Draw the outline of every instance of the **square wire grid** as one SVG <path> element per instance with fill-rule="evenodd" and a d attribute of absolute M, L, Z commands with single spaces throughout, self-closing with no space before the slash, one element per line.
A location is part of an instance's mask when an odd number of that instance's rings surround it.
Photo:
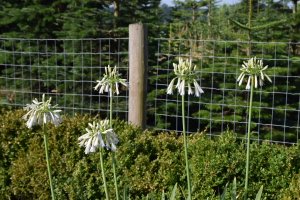
<path fill-rule="evenodd" d="M 173 63 L 178 63 L 178 58 L 191 59 L 199 72 L 198 82 L 205 92 L 198 97 L 187 95 L 185 97 L 185 107 L 186 129 L 186 133 L 194 133 L 207 129 L 206 134 L 210 135 L 211 139 L 219 136 L 229 127 L 239 139 L 246 139 L 248 124 L 248 114 L 250 90 L 245 89 L 247 78 L 240 87 L 236 80 L 240 73 L 240 69 L 243 62 L 255 56 L 263 61 L 264 65 L 269 65 L 267 72 L 273 83 L 264 80 L 265 85 L 254 89 L 253 105 L 252 107 L 251 140 L 275 142 L 284 144 L 297 144 L 299 137 L 300 93 L 299 84 L 300 63 L 299 56 L 294 49 L 292 53 L 291 44 L 299 50 L 299 43 L 281 43 L 222 41 L 172 39 L 156 38 L 157 46 L 157 50 L 152 56 L 156 56 L 157 64 L 155 72 L 152 72 L 152 76 L 155 76 L 155 97 L 154 124 L 158 126 L 158 130 L 182 132 L 182 126 L 181 97 L 174 87 L 174 95 L 167 95 L 166 92 L 168 85 L 174 77 L 173 68 Z"/>
<path fill-rule="evenodd" d="M 254 96 L 252 126 L 252 140 L 260 141 L 264 140 L 286 144 L 295 144 L 299 138 L 300 97 L 299 80 L 299 74 L 300 66 L 299 55 L 291 51 L 291 45 L 299 49 L 299 44 L 287 43 L 246 42 L 230 41 L 186 40 L 178 39 L 150 38 L 149 47 L 156 49 L 149 53 L 149 79 L 147 104 L 148 114 L 148 128 L 155 127 L 159 130 L 182 132 L 181 98 L 178 94 L 166 95 L 166 88 L 174 76 L 172 63 L 178 63 L 178 57 L 192 59 L 199 72 L 198 82 L 205 92 L 199 97 L 185 95 L 185 112 L 187 133 L 193 133 L 207 129 L 207 133 L 211 138 L 220 136 L 228 127 L 241 139 L 245 138 L 247 132 L 248 120 L 247 112 L 249 99 L 249 91 L 245 89 L 245 82 L 239 87 L 236 81 L 242 62 L 254 56 L 263 60 L 264 65 L 269 65 L 268 73 L 272 80 L 272 84 L 265 81 L 265 85 L 254 90 Z M 74 39 L 14 39 L 0 38 L 0 62 L 1 72 L 0 103 L 21 107 L 29 103 L 35 98 L 40 98 L 43 93 L 50 97 L 64 110 L 64 114 L 74 115 L 79 112 L 82 116 L 86 113 L 104 118 L 109 115 L 109 101 L 108 94 L 100 94 L 93 89 L 107 65 L 117 65 L 124 78 L 128 79 L 128 38 Z M 114 116 L 128 121 L 128 90 L 122 87 L 120 95 L 114 98 Z"/>
<path fill-rule="evenodd" d="M 116 65 L 125 78 L 128 80 L 128 38 L 112 38 L 90 39 L 28 39 L 0 38 L 0 79 L 1 83 L 0 92 L 0 103 L 14 106 L 15 108 L 30 104 L 34 98 L 41 99 L 41 94 L 46 94 L 47 98 L 52 97 L 52 101 L 59 105 L 64 114 L 68 114 L 74 117 L 75 113 L 80 113 L 82 117 L 86 112 L 93 116 L 98 114 L 100 118 L 106 118 L 109 113 L 109 96 L 107 93 L 101 94 L 93 88 L 96 84 L 96 80 L 99 80 L 103 74 L 105 66 L 110 65 L 113 67 Z M 121 87 L 120 95 L 113 97 L 113 116 L 127 120 L 128 106 L 128 91 Z"/>

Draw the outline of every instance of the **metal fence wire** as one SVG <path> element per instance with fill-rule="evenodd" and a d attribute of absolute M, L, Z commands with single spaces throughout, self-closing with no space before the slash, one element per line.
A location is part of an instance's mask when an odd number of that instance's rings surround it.
<path fill-rule="evenodd" d="M 47 98 L 52 97 L 53 102 L 59 105 L 65 114 L 74 116 L 76 112 L 82 115 L 89 113 L 92 115 L 99 114 L 99 118 L 107 118 L 109 111 L 109 99 L 107 93 L 101 94 L 93 89 L 97 82 L 103 75 L 104 67 L 109 65 L 112 67 L 117 66 L 124 78 L 128 79 L 128 38 L 119 38 L 117 39 L 105 38 L 99 39 L 0 39 L 1 47 L 0 55 L 1 79 L 0 99 L 1 104 L 7 104 L 15 106 L 23 106 L 32 102 L 32 99 L 36 98 L 40 99 L 42 94 L 46 94 Z M 114 98 L 114 117 L 119 117 L 127 120 L 128 90 L 120 89 L 121 94 Z"/>
<path fill-rule="evenodd" d="M 191 95 L 185 95 L 187 133 L 194 133 L 206 130 L 206 134 L 212 138 L 220 136 L 226 129 L 232 130 L 238 138 L 245 138 L 248 123 L 249 91 L 245 89 L 246 81 L 240 87 L 236 82 L 242 63 L 255 56 L 263 61 L 263 66 L 268 65 L 267 72 L 273 83 L 265 82 L 265 85 L 254 90 L 252 112 L 251 139 L 259 141 L 265 140 L 284 144 L 296 144 L 299 138 L 300 98 L 300 66 L 299 43 L 219 41 L 149 38 L 148 49 L 149 49 L 147 111 L 147 127 L 163 131 L 182 132 L 181 105 L 181 98 L 177 92 L 172 95 L 166 95 L 166 88 L 174 76 L 173 69 L 173 63 L 178 63 L 179 58 L 191 59 L 199 72 L 197 81 L 205 92 L 198 97 Z M 120 72 L 128 81 L 129 63 L 128 38 L 76 39 L 16 39 L 0 38 L 0 64 L 1 70 L 0 103 L 20 107 L 30 102 L 35 98 L 41 98 L 43 92 L 62 108 L 64 113 L 73 116 L 77 113 L 94 115 L 99 114 L 99 118 L 105 118 L 108 114 L 109 109 L 108 94 L 100 94 L 93 89 L 107 65 L 119 67 Z M 113 108 L 114 116 L 128 121 L 128 90 L 121 88 L 121 95 L 114 97 Z"/>

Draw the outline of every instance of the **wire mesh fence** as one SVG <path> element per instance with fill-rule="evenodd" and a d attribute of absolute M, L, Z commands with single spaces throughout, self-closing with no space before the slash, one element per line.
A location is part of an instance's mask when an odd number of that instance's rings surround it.
<path fill-rule="evenodd" d="M 198 97 L 185 95 L 187 133 L 195 133 L 206 129 L 206 133 L 212 138 L 218 136 L 228 128 L 234 132 L 238 138 L 245 138 L 248 124 L 247 112 L 249 99 L 249 91 L 245 89 L 244 82 L 240 87 L 236 82 L 242 62 L 254 56 L 263 60 L 263 64 L 269 66 L 267 73 L 273 81 L 254 90 L 251 135 L 252 140 L 266 140 L 286 144 L 295 144 L 299 138 L 300 99 L 299 78 L 300 63 L 299 50 L 299 44 L 291 43 L 277 43 L 255 42 L 189 40 L 188 40 L 176 39 L 149 38 L 148 83 L 147 110 L 147 128 L 155 127 L 159 130 L 182 132 L 181 108 L 181 97 L 176 93 L 167 96 L 166 91 L 168 85 L 174 76 L 173 69 L 173 63 L 178 63 L 179 57 L 191 59 L 199 72 L 198 82 L 205 92 Z M 129 64 L 128 38 L 76 39 L 13 39 L 1 38 L 0 43 L 0 64 L 1 70 L 0 103 L 20 107 L 31 102 L 33 98 L 40 98 L 43 93 L 50 97 L 70 116 L 74 116 L 75 113 L 97 115 L 102 118 L 108 116 L 109 107 L 108 94 L 100 94 L 92 89 L 95 85 L 95 81 L 100 79 L 106 65 L 117 66 L 124 77 L 128 80 Z M 128 119 L 128 92 L 125 87 L 120 89 L 121 95 L 114 97 L 114 116 L 126 120 Z"/>
<path fill-rule="evenodd" d="M 245 89 L 246 84 L 238 85 L 236 79 L 241 72 L 240 69 L 243 62 L 254 56 L 263 60 L 263 64 L 269 66 L 267 72 L 272 80 L 272 83 L 266 83 L 265 85 L 254 90 L 251 131 L 252 129 L 251 139 L 260 141 L 265 140 L 287 144 L 291 144 L 296 143 L 299 138 L 299 108 L 300 104 L 299 73 L 300 66 L 299 53 L 299 44 L 291 43 L 242 42 L 232 41 L 209 41 L 156 39 L 158 44 L 156 52 L 157 62 L 155 74 L 152 80 L 155 86 L 155 101 L 154 120 L 157 127 L 162 130 L 169 131 L 174 130 L 180 133 L 182 129 L 181 120 L 181 98 L 178 93 L 173 95 L 167 95 L 165 91 L 168 85 L 174 76 L 172 63 L 178 63 L 178 57 L 191 59 L 199 72 L 198 82 L 205 92 L 198 97 L 185 95 L 187 133 L 195 133 L 197 130 L 202 131 L 208 128 L 206 132 L 211 138 L 219 135 L 228 127 L 233 130 L 238 138 L 244 138 L 247 132 L 248 120 L 247 111 L 250 91 Z"/>
<path fill-rule="evenodd" d="M 41 94 L 46 94 L 47 98 L 52 97 L 52 101 L 59 105 L 63 110 L 64 114 L 68 114 L 74 116 L 75 112 L 82 114 L 89 113 L 92 115 L 99 114 L 99 117 L 104 118 L 108 116 L 109 108 L 109 99 L 107 94 L 100 94 L 93 89 L 95 83 L 102 75 L 105 65 L 118 66 L 123 76 L 128 79 L 127 75 L 128 65 L 128 38 L 123 38 L 113 39 L 109 38 L 93 39 L 4 39 L 0 39 L 1 47 L 0 55 L 1 79 L 0 96 L 1 94 L 1 104 L 8 104 L 16 107 L 31 103 L 34 98 L 41 98 Z M 127 120 L 128 91 L 121 87 L 120 94 L 114 100 L 114 115 Z"/>

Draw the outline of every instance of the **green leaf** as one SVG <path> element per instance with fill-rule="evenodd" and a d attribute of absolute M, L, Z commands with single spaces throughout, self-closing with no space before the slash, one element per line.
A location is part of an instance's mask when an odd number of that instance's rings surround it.
<path fill-rule="evenodd" d="M 151 191 L 151 200 L 154 200 L 153 191 Z"/>
<path fill-rule="evenodd" d="M 262 185 L 259 191 L 256 196 L 255 200 L 261 200 L 261 197 L 263 189 L 263 185 Z"/>
<path fill-rule="evenodd" d="M 123 200 L 127 200 L 127 193 L 126 184 L 125 184 L 123 192 Z"/>
<path fill-rule="evenodd" d="M 233 183 L 231 195 L 231 200 L 236 200 L 236 178 L 235 176 Z"/>
<path fill-rule="evenodd" d="M 220 200 L 224 200 L 225 198 L 225 196 L 227 188 L 227 183 L 226 185 L 223 192 L 222 197 L 221 196 Z"/>
<path fill-rule="evenodd" d="M 180 185 L 179 186 L 180 188 L 185 200 L 190 200 L 188 199 L 187 199 Z"/>
<path fill-rule="evenodd" d="M 165 196 L 164 191 L 163 189 L 161 200 L 165 200 Z"/>
<path fill-rule="evenodd" d="M 170 200 L 175 200 L 175 195 L 177 186 L 177 182 L 174 186 L 171 196 Z"/>

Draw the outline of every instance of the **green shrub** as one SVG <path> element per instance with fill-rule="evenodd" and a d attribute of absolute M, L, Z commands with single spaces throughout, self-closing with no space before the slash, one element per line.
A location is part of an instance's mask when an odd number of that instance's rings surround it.
<path fill-rule="evenodd" d="M 127 185 L 128 193 L 132 199 L 140 199 L 153 191 L 156 198 L 160 197 L 163 189 L 169 199 L 173 186 L 177 183 L 176 199 L 183 199 L 183 195 L 187 190 L 185 164 L 183 146 L 183 137 L 174 132 L 168 133 L 160 133 L 155 137 L 155 131 L 143 131 L 121 120 L 113 120 L 113 127 L 118 136 L 120 142 L 115 156 L 117 164 L 117 172 L 120 191 Z M 15 111 L 2 109 L 0 119 L 1 130 L 0 141 L 1 161 L 0 165 L 1 179 L 1 199 L 15 198 L 22 199 L 50 199 L 50 194 L 44 148 L 42 127 L 36 126 L 31 130 L 25 127 L 25 122 L 20 117 L 25 113 L 19 109 Z M 51 167 L 54 181 L 55 194 L 57 199 L 105 199 L 98 152 L 85 155 L 84 148 L 78 148 L 78 137 L 84 133 L 88 123 L 95 120 L 86 115 L 82 118 L 78 114 L 73 118 L 63 117 L 64 122 L 58 127 L 47 124 L 48 141 Z M 242 200 L 244 188 L 245 160 L 245 149 L 243 144 L 236 141 L 231 132 L 227 130 L 221 137 L 212 141 L 202 133 L 194 134 L 187 136 L 192 186 L 194 185 L 193 194 L 193 199 L 203 199 L 222 192 L 226 183 L 230 189 L 232 181 L 237 176 L 237 194 Z M 263 197 L 270 199 L 279 199 L 281 193 L 290 187 L 290 181 L 294 174 L 299 173 L 300 159 L 298 146 L 286 147 L 276 144 L 265 143 L 261 144 L 251 144 L 251 156 L 248 198 L 253 199 L 262 184 L 264 186 Z M 106 177 L 111 198 L 115 200 L 115 194 L 111 158 L 111 153 L 105 149 L 104 154 Z M 228 189 L 226 199 L 230 198 L 230 190 Z"/>
<path fill-rule="evenodd" d="M 291 180 L 289 187 L 284 190 L 285 191 L 280 194 L 282 195 L 279 195 L 279 199 L 286 200 L 293 200 L 300 199 L 300 174 L 295 174 Z"/>
<path fill-rule="evenodd" d="M 27 151 L 29 144 L 28 140 L 34 136 L 33 132 L 35 132 L 40 128 L 35 127 L 30 131 L 25 125 L 25 123 L 21 119 L 24 113 L 22 110 L 15 111 L 10 107 L 2 107 L 1 105 L 0 110 L 0 154 L 0 199 L 8 199 L 13 196 L 11 189 L 10 191 L 11 182 L 9 170 L 13 161 L 18 158 L 18 153 L 22 150 Z"/>

